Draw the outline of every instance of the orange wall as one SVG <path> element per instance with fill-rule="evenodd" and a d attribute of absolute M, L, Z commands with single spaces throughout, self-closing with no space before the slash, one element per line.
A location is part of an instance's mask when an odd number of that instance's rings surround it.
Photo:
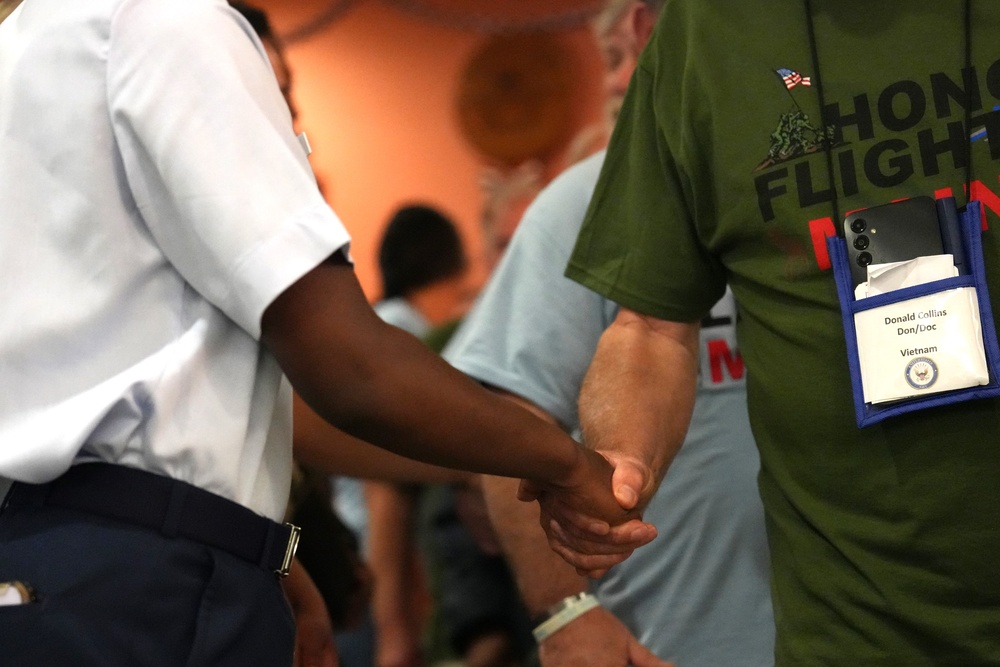
<path fill-rule="evenodd" d="M 370 300 L 380 296 L 375 255 L 383 226 L 396 206 L 417 200 L 436 205 L 457 221 L 473 255 L 480 248 L 478 221 L 483 200 L 477 178 L 488 160 L 477 154 L 458 129 L 455 106 L 459 78 L 469 58 L 487 37 L 432 24 L 394 9 L 376 0 L 363 0 L 318 34 L 289 44 L 287 56 L 293 70 L 295 102 L 299 111 L 299 128 L 306 131 L 314 151 L 311 161 L 328 199 L 354 237 L 352 249 L 359 278 Z M 580 126 L 598 121 L 601 113 L 599 56 L 587 27 L 560 34 L 559 39 L 572 54 L 581 78 L 575 94 L 581 107 Z M 324 4 L 317 0 L 269 0 L 265 5 L 277 32 L 283 34 L 302 24 Z M 555 160 L 549 160 L 550 172 L 560 168 Z M 476 269 L 485 272 L 481 261 Z"/>

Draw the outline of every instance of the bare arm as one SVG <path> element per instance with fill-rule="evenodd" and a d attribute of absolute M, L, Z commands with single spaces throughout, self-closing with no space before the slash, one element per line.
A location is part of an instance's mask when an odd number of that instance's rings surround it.
<path fill-rule="evenodd" d="M 589 448 L 633 460 L 652 471 L 652 477 L 642 480 L 622 479 L 615 491 L 630 496 L 628 489 L 638 494 L 630 499 L 619 495 L 619 500 L 646 505 L 685 438 L 694 405 L 697 375 L 699 323 L 678 323 L 661 320 L 623 309 L 602 337 L 581 389 L 580 414 L 585 443 Z"/>
<path fill-rule="evenodd" d="M 426 606 L 421 602 L 428 595 L 415 539 L 418 489 L 402 485 L 366 481 L 364 487 L 369 516 L 369 562 L 374 578 L 372 612 L 376 630 L 376 667 L 413 667 L 424 665 L 422 645 Z"/>
<path fill-rule="evenodd" d="M 533 420 L 524 419 L 514 407 L 493 397 L 449 366 L 410 335 L 381 321 L 366 302 L 350 266 L 335 257 L 308 273 L 279 296 L 264 312 L 261 336 L 304 401 L 326 421 L 359 438 L 387 448 L 399 454 L 450 467 L 463 467 L 506 475 L 555 479 L 568 475 L 578 464 L 579 455 L 571 444 Z M 523 441 L 537 456 L 528 458 L 518 454 L 515 441 Z"/>
<path fill-rule="evenodd" d="M 507 560 L 514 574 L 520 595 L 531 615 L 540 615 L 564 598 L 588 590 L 587 580 L 548 547 L 545 534 L 539 526 L 539 511 L 536 505 L 519 502 L 514 496 L 518 482 L 509 478 L 486 476 L 482 482 L 491 520 Z M 572 667 L 576 665 L 629 665 L 658 667 L 667 664 L 658 661 L 641 645 L 629 629 L 608 610 L 598 607 L 583 614 L 539 644 L 539 659 L 542 667 Z"/>
<path fill-rule="evenodd" d="M 540 514 L 538 506 L 517 500 L 518 481 L 511 478 L 483 475 L 482 488 L 490 520 L 505 556 L 511 566 L 522 598 L 531 616 L 543 613 L 553 604 L 567 596 L 584 591 L 587 587 L 586 579 L 577 574 L 563 559 L 547 548 L 545 535 L 539 527 Z M 514 394 L 494 389 L 499 394 L 555 425 L 555 419 L 532 403 Z"/>
<path fill-rule="evenodd" d="M 325 420 L 355 436 L 407 456 L 438 465 L 529 479 L 537 483 L 550 507 L 569 507 L 601 520 L 588 522 L 596 534 L 629 518 L 609 492 L 611 468 L 603 458 L 581 448 L 563 432 L 489 392 L 454 369 L 410 335 L 379 320 L 367 302 L 352 269 L 338 253 L 294 283 L 267 308 L 262 319 L 262 339 L 303 399 Z"/>
<path fill-rule="evenodd" d="M 519 502 L 515 497 L 518 484 L 514 479 L 483 475 L 482 486 L 490 518 L 507 560 L 514 574 L 521 597 L 532 617 L 541 614 L 564 598 L 588 590 L 587 580 L 548 547 L 545 534 L 539 527 L 539 510 L 536 505 Z M 659 660 L 640 644 L 631 631 L 608 610 L 599 607 L 585 613 L 543 641 L 539 647 L 539 656 L 542 667 L 569 667 L 582 664 L 609 665 L 635 665 L 639 667 L 665 667 L 669 664 Z M 555 425 L 557 421 L 549 414 L 523 398 L 500 390 L 495 391 Z"/>
<path fill-rule="evenodd" d="M 623 507 L 644 507 L 654 492 L 685 437 L 694 404 L 697 374 L 697 348 L 699 324 L 668 322 L 624 309 L 602 336 L 581 390 L 580 412 L 585 444 L 608 458 L 615 467 L 613 486 L 616 496 Z M 573 517 L 554 525 L 544 525 L 557 552 L 581 571 L 597 577 L 631 551 L 632 544 L 616 529 L 597 542 L 573 524 Z"/>
<path fill-rule="evenodd" d="M 325 473 L 389 482 L 412 483 L 469 483 L 473 474 L 464 471 L 428 464 L 396 454 L 349 435 L 326 422 L 296 394 L 294 398 L 294 431 L 293 442 L 295 458 Z"/>
<path fill-rule="evenodd" d="M 309 575 L 296 558 L 293 562 L 288 577 L 282 580 L 281 584 L 296 621 L 296 636 L 294 654 L 294 667 L 335 667 L 338 663 L 336 652 L 333 642 L 333 628 L 323 598 Z"/>

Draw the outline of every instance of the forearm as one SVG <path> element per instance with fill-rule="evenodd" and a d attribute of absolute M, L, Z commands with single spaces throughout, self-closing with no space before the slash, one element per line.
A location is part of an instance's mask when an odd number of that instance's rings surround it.
<path fill-rule="evenodd" d="M 640 495 L 646 502 L 684 441 L 693 408 L 696 387 L 698 324 L 665 322 L 623 310 L 603 335 L 581 389 L 580 414 L 585 443 L 589 448 L 604 452 L 613 452 L 633 459 L 650 468 L 654 476 Z"/>
<path fill-rule="evenodd" d="M 318 415 L 296 394 L 294 398 L 294 429 L 293 442 L 295 458 L 328 474 L 399 483 L 467 483 L 471 476 L 468 472 L 429 464 L 402 456 L 354 437 L 332 426 Z"/>
<path fill-rule="evenodd" d="M 281 581 L 282 588 L 289 602 L 294 611 L 306 610 L 312 613 L 326 613 L 326 607 L 321 594 L 316 587 L 312 579 L 298 559 L 294 559 L 289 570 L 289 575 Z"/>
<path fill-rule="evenodd" d="M 350 267 L 330 261 L 311 271 L 275 300 L 265 312 L 262 324 L 264 341 L 303 398 L 323 418 L 355 436 L 413 458 L 440 465 L 487 473 L 549 481 L 563 479 L 579 462 L 579 448 L 566 434 L 492 394 L 455 370 L 415 338 L 381 321 L 370 309 Z"/>
<path fill-rule="evenodd" d="M 416 557 L 415 542 L 415 491 L 383 483 L 365 482 L 364 490 L 369 516 L 369 565 L 375 581 L 374 603 L 376 607 L 385 610 L 388 615 L 398 614 L 401 607 L 407 606 L 407 590 L 413 587 L 412 577 Z"/>
<path fill-rule="evenodd" d="M 566 597 L 585 591 L 588 587 L 586 579 L 548 548 L 545 535 L 538 525 L 538 509 L 536 505 L 520 503 L 512 497 L 517 484 L 502 477 L 485 477 L 483 485 L 491 520 L 512 570 L 523 601 L 532 616 L 541 615 Z M 655 659 L 636 639 L 628 628 L 607 609 L 596 607 L 573 619 L 542 640 L 539 645 L 539 659 L 542 667 L 572 667 L 578 665 L 642 665 L 646 667 L 669 667 L 664 663 Z"/>
<path fill-rule="evenodd" d="M 541 614 L 565 597 L 584 591 L 587 587 L 586 579 L 548 547 L 546 535 L 539 527 L 539 508 L 536 504 L 520 502 L 516 497 L 518 482 L 505 477 L 482 476 L 481 486 L 489 517 L 506 559 L 513 573 L 523 602 L 532 616 Z M 526 399 L 506 391 L 494 388 L 494 392 L 538 416 L 555 426 L 558 422 L 548 413 Z"/>
<path fill-rule="evenodd" d="M 296 624 L 296 635 L 294 655 L 295 666 L 324 667 L 333 667 L 338 663 L 333 642 L 333 629 L 328 612 L 322 597 L 308 573 L 296 558 L 292 564 L 288 577 L 282 580 L 282 587 L 294 615 Z"/>
<path fill-rule="evenodd" d="M 485 476 L 481 482 L 490 518 L 504 554 L 513 572 L 520 595 L 530 614 L 535 616 L 544 612 L 565 597 L 584 591 L 587 587 L 586 579 L 548 547 L 546 535 L 539 527 L 539 507 L 533 503 L 524 503 L 516 499 L 517 481 L 502 477 Z"/>
<path fill-rule="evenodd" d="M 413 580 L 419 571 L 415 543 L 415 491 L 389 484 L 365 482 L 365 494 L 369 515 L 369 564 L 374 580 L 372 603 L 373 615 L 379 637 L 393 636 L 394 640 L 405 639 L 411 650 L 418 650 L 421 638 L 420 605 L 415 605 L 416 593 L 426 589 Z"/>

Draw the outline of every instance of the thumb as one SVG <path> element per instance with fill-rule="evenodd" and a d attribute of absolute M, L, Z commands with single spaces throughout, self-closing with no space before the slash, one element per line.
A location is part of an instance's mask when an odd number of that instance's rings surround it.
<path fill-rule="evenodd" d="M 639 642 L 633 639 L 629 644 L 628 655 L 629 659 L 628 664 L 633 667 L 674 667 L 673 664 L 660 659 Z"/>
<path fill-rule="evenodd" d="M 649 481 L 648 469 L 631 460 L 623 459 L 616 462 L 612 480 L 612 489 L 616 499 L 623 509 L 628 510 L 634 509 L 639 503 L 641 491 L 646 487 Z"/>

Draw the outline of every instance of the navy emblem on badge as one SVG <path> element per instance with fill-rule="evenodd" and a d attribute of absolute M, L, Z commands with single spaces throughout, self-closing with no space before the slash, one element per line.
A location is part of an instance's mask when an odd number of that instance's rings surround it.
<path fill-rule="evenodd" d="M 934 361 L 928 357 L 916 357 L 907 364 L 905 372 L 905 378 L 908 384 L 915 389 L 926 389 L 936 382 L 938 375 L 938 369 Z"/>

